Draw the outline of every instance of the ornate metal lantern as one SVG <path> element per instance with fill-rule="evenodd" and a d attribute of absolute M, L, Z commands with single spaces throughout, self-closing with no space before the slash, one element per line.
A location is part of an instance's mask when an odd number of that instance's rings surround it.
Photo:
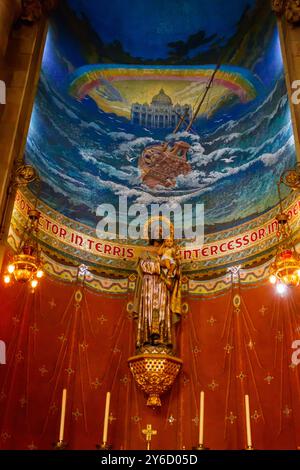
<path fill-rule="evenodd" d="M 292 233 L 289 224 L 289 216 L 283 209 L 280 189 L 280 185 L 283 184 L 295 190 L 300 188 L 300 167 L 298 164 L 292 169 L 286 170 L 281 176 L 278 186 L 278 191 L 280 207 L 280 212 L 276 218 L 278 225 L 277 237 L 279 242 L 274 260 L 270 267 L 270 282 L 273 284 L 279 284 L 289 286 L 298 286 L 300 283 L 300 257 L 296 250 L 292 237 Z"/>
<path fill-rule="evenodd" d="M 21 283 L 29 283 L 34 290 L 37 286 L 39 281 L 43 276 L 42 264 L 40 257 L 40 252 L 37 240 L 38 227 L 40 215 L 39 210 L 33 209 L 28 212 L 28 221 L 20 241 L 19 247 L 17 252 L 13 257 L 7 268 L 4 278 L 5 284 L 10 284 L 14 281 Z"/>

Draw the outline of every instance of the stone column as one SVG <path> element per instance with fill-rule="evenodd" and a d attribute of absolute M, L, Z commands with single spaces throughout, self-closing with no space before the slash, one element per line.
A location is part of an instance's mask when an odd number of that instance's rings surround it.
<path fill-rule="evenodd" d="M 45 13 L 55 6 L 56 0 L 0 0 L 0 79 L 5 81 L 6 87 L 6 105 L 0 105 L 0 269 L 7 238 L 14 202 L 15 188 L 11 185 L 15 168 L 22 163 L 24 151 L 36 89 L 39 77 L 42 57 L 47 30 L 47 21 Z M 17 28 L 13 27 L 16 20 L 18 24 Z"/>
<path fill-rule="evenodd" d="M 1 89 L 0 112 L 0 120 L 2 115 L 4 107 L 3 104 L 4 98 L 6 94 L 5 92 L 6 84 L 9 78 L 5 65 L 5 57 L 11 31 L 14 24 L 17 21 L 21 14 L 22 0 L 0 0 L 0 71 Z"/>
<path fill-rule="evenodd" d="M 0 0 L 0 73 L 1 87 L 3 84 L 4 91 L 4 95 L 6 98 L 6 87 L 9 76 L 6 69 L 4 60 L 6 53 L 7 48 L 12 27 L 15 22 L 19 17 L 21 13 L 21 0 Z M 0 243 L 0 269 L 2 265 L 5 249 L 4 245 Z M 4 106 L 1 99 L 0 110 L 0 124 L 4 110 Z M 0 175 L 0 184 L 4 184 L 2 180 L 1 175 Z M 0 173 L 2 172 L 1 165 L 0 163 Z M 1 155 L 0 159 L 2 159 Z"/>
<path fill-rule="evenodd" d="M 289 97 L 294 132 L 297 157 L 298 161 L 300 161 L 300 105 L 293 102 L 292 97 L 294 90 L 293 83 L 300 80 L 300 0 L 271 0 L 272 9 L 277 16 L 278 22 L 278 27 L 285 70 L 286 83 Z"/>

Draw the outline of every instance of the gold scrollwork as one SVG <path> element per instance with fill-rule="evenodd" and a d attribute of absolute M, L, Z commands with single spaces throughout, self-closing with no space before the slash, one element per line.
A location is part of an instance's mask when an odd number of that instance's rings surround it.
<path fill-rule="evenodd" d="M 241 304 L 241 299 L 239 294 L 236 294 L 233 299 L 233 304 L 235 308 L 239 308 Z"/>
<path fill-rule="evenodd" d="M 77 304 L 80 304 L 82 300 L 83 296 L 81 290 L 77 290 L 75 294 L 75 300 Z"/>
<path fill-rule="evenodd" d="M 188 303 L 183 303 L 182 306 L 182 312 L 183 314 L 187 314 L 189 310 L 189 306 Z"/>
<path fill-rule="evenodd" d="M 25 186 L 39 178 L 35 168 L 30 165 L 20 165 L 16 170 L 15 174 L 14 183 L 18 186 Z"/>

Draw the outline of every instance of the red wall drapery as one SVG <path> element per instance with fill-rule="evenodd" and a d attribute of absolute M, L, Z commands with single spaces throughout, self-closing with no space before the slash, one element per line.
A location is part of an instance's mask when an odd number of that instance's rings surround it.
<path fill-rule="evenodd" d="M 273 287 L 266 284 L 250 288 L 233 285 L 232 289 L 217 297 L 186 297 L 190 309 L 183 317 L 177 331 L 178 352 L 184 363 L 183 370 L 170 392 L 164 396 L 162 409 L 155 411 L 146 407 L 145 395 L 135 386 L 126 361 L 134 352 L 134 320 L 127 310 L 127 303 L 132 300 L 132 294 L 121 296 L 94 293 L 80 287 L 45 278 L 36 293 L 32 294 L 26 286 L 0 287 L 0 339 L 5 341 L 7 346 L 7 365 L 0 365 L 0 449 L 49 449 L 58 438 L 61 397 L 63 387 L 68 389 L 65 438 L 69 449 L 95 449 L 95 445 L 101 441 L 106 391 L 112 391 L 111 410 L 113 418 L 109 427 L 109 440 L 114 449 L 145 449 L 145 439 L 141 431 L 149 423 L 159 432 L 152 440 L 153 449 L 189 449 L 197 444 L 200 390 L 205 390 L 205 444 L 212 449 L 242 449 L 246 446 L 245 426 L 244 393 L 250 394 L 251 418 L 254 447 L 260 449 L 296 449 L 300 444 L 300 366 L 293 366 L 291 362 L 293 340 L 300 339 L 300 291 L 295 289 L 282 299 L 276 294 Z"/>

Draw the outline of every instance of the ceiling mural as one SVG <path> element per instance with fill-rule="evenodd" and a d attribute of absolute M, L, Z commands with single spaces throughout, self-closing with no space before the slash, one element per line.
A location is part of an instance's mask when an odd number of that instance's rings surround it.
<path fill-rule="evenodd" d="M 78 222 L 95 227 L 97 206 L 104 202 L 117 203 L 118 197 L 126 195 L 131 203 L 146 203 L 172 201 L 182 203 L 204 202 L 206 234 L 234 227 L 261 215 L 277 204 L 276 182 L 282 170 L 295 163 L 295 150 L 276 21 L 270 11 L 269 0 L 228 0 L 225 7 L 223 0 L 112 0 L 108 1 L 64 0 L 51 22 L 46 44 L 39 87 L 35 102 L 26 149 L 26 160 L 37 168 L 43 180 L 41 199 L 53 209 Z M 152 146 L 170 152 L 153 163 Z M 183 160 L 177 164 L 172 156 L 177 141 L 183 142 L 179 150 Z"/>

